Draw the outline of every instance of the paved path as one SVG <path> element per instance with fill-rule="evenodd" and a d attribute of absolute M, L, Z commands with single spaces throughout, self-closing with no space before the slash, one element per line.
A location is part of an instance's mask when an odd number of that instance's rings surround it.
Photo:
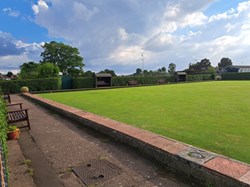
<path fill-rule="evenodd" d="M 133 186 L 150 187 L 152 186 L 177 187 L 191 186 L 179 179 L 181 176 L 175 176 L 140 153 L 136 150 L 128 146 L 114 140 L 95 131 L 89 129 L 84 126 L 43 108 L 36 104 L 26 100 L 18 95 L 12 95 L 13 102 L 20 102 L 24 103 L 24 108 L 29 108 L 29 113 L 31 125 L 31 130 L 22 132 L 19 142 L 22 151 L 25 158 L 31 160 L 31 165 L 30 167 L 34 169 L 33 176 L 35 182 L 38 187 L 59 186 L 72 187 L 85 186 L 82 182 L 72 171 L 72 167 L 79 166 L 94 159 L 105 159 L 118 166 L 122 170 L 121 174 L 102 182 L 96 184 L 99 186 L 106 186 L 110 187 L 125 186 Z"/>

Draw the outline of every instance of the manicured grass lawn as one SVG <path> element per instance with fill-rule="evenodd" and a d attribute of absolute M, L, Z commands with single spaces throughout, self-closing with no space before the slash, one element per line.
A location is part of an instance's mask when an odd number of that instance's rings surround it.
<path fill-rule="evenodd" d="M 123 122 L 175 139 L 186 143 L 231 157 L 245 162 L 250 163 L 250 81 L 219 81 L 217 82 L 207 82 L 183 84 L 178 84 L 158 86 L 125 88 L 123 89 L 115 89 L 87 91 L 69 92 L 46 94 L 39 94 L 43 97 L 47 98 L 84 110 L 104 116 Z"/>

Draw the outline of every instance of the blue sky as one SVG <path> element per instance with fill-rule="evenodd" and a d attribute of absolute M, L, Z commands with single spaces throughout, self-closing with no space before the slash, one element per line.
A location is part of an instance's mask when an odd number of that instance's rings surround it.
<path fill-rule="evenodd" d="M 213 66 L 217 65 L 221 58 L 226 57 L 232 59 L 233 63 L 239 65 L 250 65 L 250 1 L 238 0 L 231 1 L 225 0 L 153 0 L 97 0 L 93 1 L 83 0 L 0 0 L 0 73 L 11 71 L 16 73 L 24 62 L 32 61 L 39 62 L 42 50 L 41 46 L 45 42 L 58 41 L 78 48 L 85 64 L 84 70 L 99 71 L 106 69 L 112 69 L 119 74 L 130 74 L 135 72 L 136 68 L 143 68 L 153 70 L 163 67 L 168 67 L 169 63 L 175 63 L 178 71 L 187 68 L 189 63 L 194 63 L 204 58 L 209 58 Z M 144 57 L 144 64 L 142 66 L 141 53 Z"/>

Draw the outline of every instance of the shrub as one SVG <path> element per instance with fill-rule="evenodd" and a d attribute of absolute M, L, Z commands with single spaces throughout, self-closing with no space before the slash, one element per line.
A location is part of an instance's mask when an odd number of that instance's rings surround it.
<path fill-rule="evenodd" d="M 2 96 L 0 92 L 0 153 L 2 154 L 3 158 L 2 158 L 4 162 L 2 163 L 6 164 L 7 158 L 7 144 L 6 146 L 7 129 L 6 112 L 6 108 L 4 100 L 3 101 Z M 5 172 L 5 177 L 6 175 L 8 179 L 8 174 L 7 167 L 4 168 L 6 168 L 4 172 Z M 8 180 L 9 179 L 5 180 L 8 181 Z"/>
<path fill-rule="evenodd" d="M 16 80 L 0 81 L 0 85 L 2 89 L 3 93 L 19 93 L 21 88 L 21 87 L 26 86 L 29 88 L 29 91 L 41 91 L 52 90 L 56 90 L 60 89 L 61 81 L 61 79 L 59 78 L 47 78 L 45 79 L 40 79 L 20 80 Z"/>
<path fill-rule="evenodd" d="M 250 74 L 249 72 L 243 73 L 238 73 L 234 72 L 232 73 L 227 73 L 221 74 L 222 80 L 250 80 Z"/>
<path fill-rule="evenodd" d="M 223 78 L 220 76 L 218 74 L 215 78 L 215 80 L 221 80 Z"/>
<path fill-rule="evenodd" d="M 202 81 L 209 80 L 213 80 L 214 78 L 213 74 L 197 74 L 195 75 L 188 75 L 187 77 L 187 81 L 195 82 L 196 81 Z"/>
<path fill-rule="evenodd" d="M 23 93 L 29 92 L 29 88 L 25 86 L 23 86 L 23 88 L 22 86 L 20 90 L 22 94 Z"/>
<path fill-rule="evenodd" d="M 72 85 L 73 83 L 72 87 L 73 89 L 84 88 L 94 88 L 95 86 L 95 78 L 93 77 L 74 77 L 76 78 L 72 78 Z"/>
<path fill-rule="evenodd" d="M 166 83 L 169 82 L 174 82 L 175 80 L 175 76 L 121 76 L 117 77 L 113 77 L 112 80 L 112 86 L 126 86 L 128 81 L 130 80 L 134 80 L 138 81 L 138 84 L 145 85 L 150 85 L 157 84 L 157 81 L 160 79 L 162 79 L 166 81 Z"/>

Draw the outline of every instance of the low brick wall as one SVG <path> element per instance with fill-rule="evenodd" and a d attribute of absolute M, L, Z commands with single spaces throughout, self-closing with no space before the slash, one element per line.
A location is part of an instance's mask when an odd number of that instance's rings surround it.
<path fill-rule="evenodd" d="M 205 186 L 242 187 L 250 186 L 250 165 L 236 160 L 204 150 L 158 135 L 145 130 L 141 129 L 116 121 L 68 106 L 27 93 L 23 96 L 32 100 L 61 114 L 71 118 L 91 128 L 93 128 L 114 138 L 130 145 L 158 161 L 168 169 L 180 175 L 189 179 L 194 182 Z"/>

